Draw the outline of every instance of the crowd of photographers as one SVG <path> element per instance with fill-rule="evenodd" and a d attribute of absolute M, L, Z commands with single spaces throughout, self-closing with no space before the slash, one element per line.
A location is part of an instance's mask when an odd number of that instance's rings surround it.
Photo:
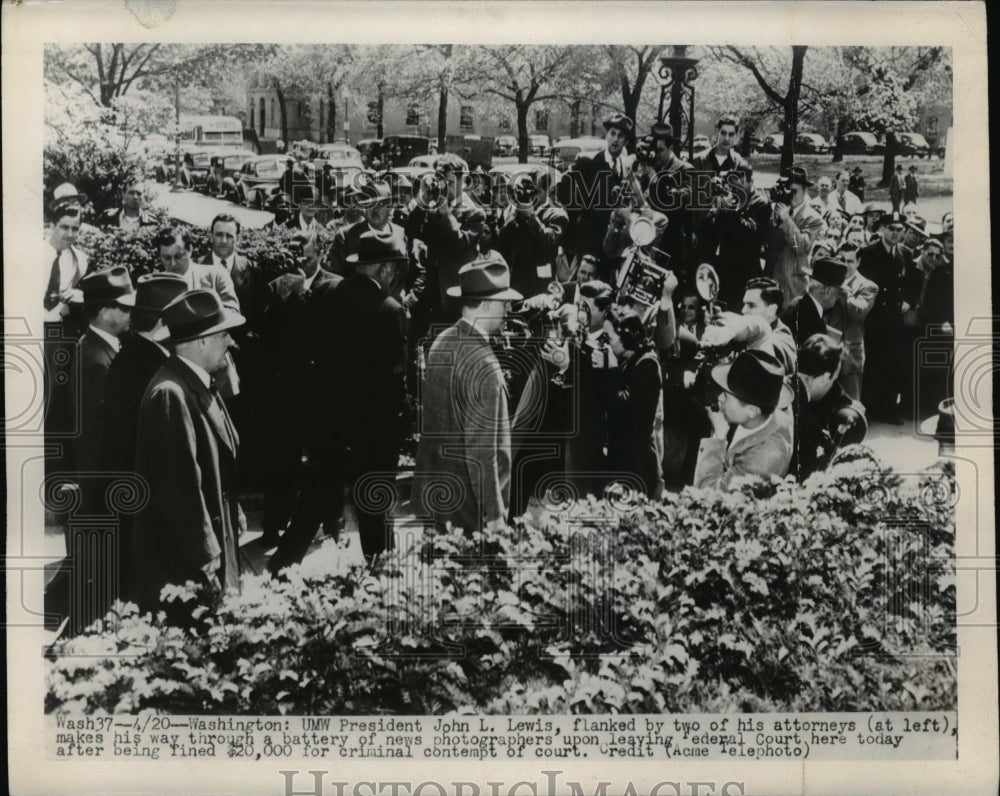
<path fill-rule="evenodd" d="M 928 415 L 950 392 L 948 366 L 916 379 L 913 369 L 917 349 L 931 336 L 938 352 L 949 352 L 953 328 L 951 216 L 931 235 L 923 218 L 861 204 L 846 170 L 814 198 L 806 169 L 794 166 L 767 194 L 755 187 L 752 166 L 737 153 L 737 120 L 720 118 L 714 146 L 689 161 L 677 156 L 671 126 L 660 122 L 638 140 L 633 121 L 618 113 L 605 121 L 606 146 L 553 181 L 548 169 L 530 169 L 497 183 L 464 172 L 462 159 L 446 154 L 415 185 L 401 175 L 365 173 L 337 197 L 337 211 L 323 223 L 317 211 L 325 205 L 292 167 L 286 171 L 286 201 L 275 224 L 293 230 L 294 271 L 267 282 L 239 251 L 240 222 L 220 214 L 211 224 L 211 249 L 196 260 L 184 229 L 163 228 L 153 243 L 163 271 L 131 282 L 124 267 L 92 272 L 76 242 L 86 198 L 61 185 L 50 203 L 45 318 L 79 341 L 80 433 L 70 447 L 85 505 L 104 483 L 88 474 L 136 471 L 149 484 L 150 503 L 125 523 L 117 549 L 128 595 L 152 606 L 162 585 L 201 578 L 217 590 L 238 585 L 237 537 L 246 524 L 236 496 L 248 451 L 255 451 L 264 491 L 263 540 L 278 547 L 269 562 L 273 574 L 302 559 L 317 531 L 338 535 L 347 492 L 352 494 L 364 555 L 371 560 L 393 545 L 392 502 L 401 453 L 415 453 L 411 511 L 440 529 L 452 525 L 470 532 L 561 504 L 569 496 L 641 493 L 654 498 L 687 485 L 727 487 L 743 473 L 807 478 L 846 445 L 864 440 L 869 420 L 893 423 Z M 129 186 L 120 209 L 101 218 L 103 225 L 146 225 L 139 193 Z M 66 422 L 53 402 L 47 428 Z"/>

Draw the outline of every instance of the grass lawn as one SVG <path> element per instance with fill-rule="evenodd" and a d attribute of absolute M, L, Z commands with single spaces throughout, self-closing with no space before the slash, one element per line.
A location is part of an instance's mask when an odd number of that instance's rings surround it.
<path fill-rule="evenodd" d="M 795 162 L 807 169 L 810 180 L 814 182 L 821 176 L 832 177 L 843 168 L 851 170 L 856 166 L 861 166 L 866 185 L 865 202 L 889 203 L 888 188 L 876 188 L 881 178 L 883 158 L 879 156 L 845 156 L 841 163 L 833 163 L 831 155 L 796 155 Z M 935 197 L 951 197 L 953 193 L 953 178 L 943 176 L 944 160 L 935 157 L 928 160 L 912 157 L 897 157 L 896 164 L 902 164 L 906 174 L 910 165 L 917 165 L 920 197 L 924 198 Z M 751 160 L 756 174 L 779 174 L 780 155 L 756 153 Z"/>

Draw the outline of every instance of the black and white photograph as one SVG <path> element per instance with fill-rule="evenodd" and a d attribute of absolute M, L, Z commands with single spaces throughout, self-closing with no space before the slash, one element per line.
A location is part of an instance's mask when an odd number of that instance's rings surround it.
<path fill-rule="evenodd" d="M 993 445 L 986 30 L 983 4 L 517 3 L 135 3 L 81 10 L 55 4 L 4 8 L 5 438 L 8 496 L 8 728 L 30 726 L 11 752 L 11 793 L 591 793 L 988 793 L 998 778 Z"/>

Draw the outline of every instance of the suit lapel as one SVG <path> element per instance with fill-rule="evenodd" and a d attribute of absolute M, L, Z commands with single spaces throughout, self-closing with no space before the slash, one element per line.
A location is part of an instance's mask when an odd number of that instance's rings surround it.
<path fill-rule="evenodd" d="M 238 442 L 225 409 L 220 401 L 214 400 L 214 396 L 204 385 L 198 376 L 186 365 L 174 356 L 170 361 L 174 371 L 183 381 L 189 391 L 193 394 L 219 440 L 231 454 L 232 458 L 236 458 L 236 446 Z"/>

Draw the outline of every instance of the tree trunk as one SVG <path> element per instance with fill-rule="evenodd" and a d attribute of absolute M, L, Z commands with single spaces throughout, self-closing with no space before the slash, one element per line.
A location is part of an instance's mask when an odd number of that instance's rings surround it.
<path fill-rule="evenodd" d="M 844 154 L 843 151 L 843 141 L 845 121 L 843 117 L 839 117 L 837 121 L 833 151 L 832 162 L 838 163 L 843 161 Z"/>
<path fill-rule="evenodd" d="M 580 136 L 580 116 L 581 104 L 580 100 L 574 100 L 570 106 L 570 121 L 569 134 L 570 138 L 575 138 Z"/>
<path fill-rule="evenodd" d="M 527 163 L 529 151 L 528 124 L 528 117 L 529 103 L 522 101 L 516 102 L 517 119 L 518 141 L 518 163 Z"/>
<path fill-rule="evenodd" d="M 885 136 L 885 152 L 883 162 L 881 179 L 877 187 L 889 187 L 895 170 L 895 158 L 898 144 L 897 139 L 893 130 L 888 130 Z"/>
<path fill-rule="evenodd" d="M 449 100 L 449 91 L 446 79 L 443 76 L 439 88 L 439 97 L 437 127 L 438 148 L 438 152 L 445 152 L 446 148 L 448 104 Z"/>
<path fill-rule="evenodd" d="M 279 81 L 275 78 L 273 82 L 278 101 L 282 141 L 284 141 L 286 148 L 290 145 L 289 138 L 288 121 L 287 117 L 285 96 Z"/>
<path fill-rule="evenodd" d="M 743 126 L 740 148 L 740 154 L 746 159 L 750 159 L 752 146 L 751 141 L 752 136 L 755 131 L 755 127 L 754 122 L 746 121 Z"/>
<path fill-rule="evenodd" d="M 784 113 L 785 131 L 780 164 L 780 168 L 783 172 L 794 164 L 794 141 L 797 133 L 798 105 L 801 89 L 804 59 L 807 46 L 793 46 L 793 56 L 792 65 L 788 88 L 783 105 Z"/>
<path fill-rule="evenodd" d="M 378 119 L 376 127 L 376 137 L 381 140 L 384 136 L 384 84 L 378 83 L 377 106 Z"/>
<path fill-rule="evenodd" d="M 328 110 L 327 114 L 326 131 L 327 141 L 332 142 L 336 140 L 337 133 L 336 116 L 336 111 L 337 107 L 336 100 L 336 90 L 332 83 L 327 81 L 327 102 Z"/>

